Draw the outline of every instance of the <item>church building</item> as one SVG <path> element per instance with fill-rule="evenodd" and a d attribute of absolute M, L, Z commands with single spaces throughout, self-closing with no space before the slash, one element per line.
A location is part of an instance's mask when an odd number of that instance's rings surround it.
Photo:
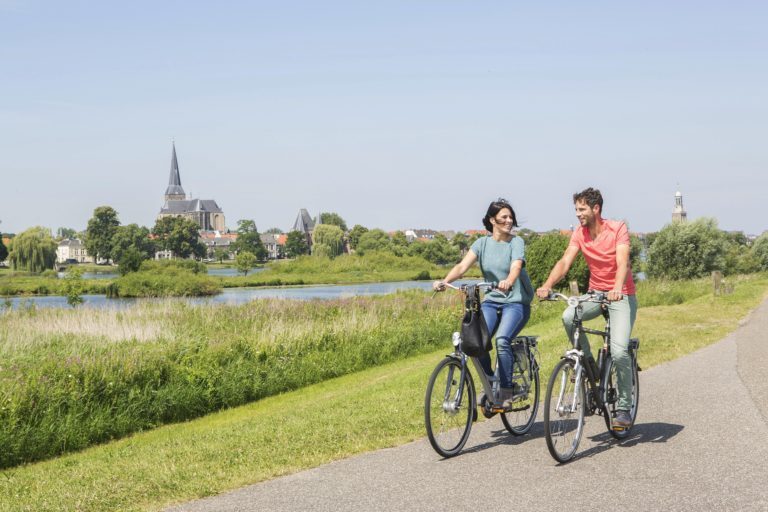
<path fill-rule="evenodd" d="M 169 216 L 178 216 L 188 218 L 197 223 L 202 231 L 217 231 L 222 232 L 226 231 L 224 213 L 214 199 L 188 199 L 182 187 L 180 177 L 175 146 L 175 142 L 173 145 L 169 183 L 165 193 L 165 202 L 158 215 L 158 219 Z"/>

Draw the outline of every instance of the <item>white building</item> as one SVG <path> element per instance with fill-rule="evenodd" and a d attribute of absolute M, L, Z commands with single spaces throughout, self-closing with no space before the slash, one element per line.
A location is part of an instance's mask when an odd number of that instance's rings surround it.
<path fill-rule="evenodd" d="M 66 239 L 59 242 L 56 253 L 58 263 L 71 263 L 75 262 L 80 263 L 93 263 L 93 258 L 88 255 L 85 247 L 81 240 L 77 239 Z"/>

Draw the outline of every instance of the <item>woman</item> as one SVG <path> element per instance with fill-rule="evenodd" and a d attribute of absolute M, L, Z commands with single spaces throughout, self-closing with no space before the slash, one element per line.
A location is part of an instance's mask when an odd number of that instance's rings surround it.
<path fill-rule="evenodd" d="M 491 234 L 475 241 L 461 262 L 454 266 L 444 279 L 433 283 L 433 290 L 441 291 L 445 288 L 445 284 L 461 278 L 475 262 L 479 263 L 484 280 L 498 282 L 498 289 L 485 294 L 481 307 L 490 335 L 496 334 L 496 342 L 498 373 L 500 381 L 500 398 L 505 408 L 509 408 L 515 396 L 512 375 L 514 358 L 511 346 L 511 342 L 523 328 L 530 316 L 530 303 L 534 293 L 525 268 L 525 252 L 524 241 L 513 233 L 514 228 L 518 226 L 515 213 L 511 205 L 503 198 L 491 203 L 483 220 L 484 226 Z M 479 358 L 485 372 L 490 376 L 494 375 L 489 354 L 485 354 Z"/>

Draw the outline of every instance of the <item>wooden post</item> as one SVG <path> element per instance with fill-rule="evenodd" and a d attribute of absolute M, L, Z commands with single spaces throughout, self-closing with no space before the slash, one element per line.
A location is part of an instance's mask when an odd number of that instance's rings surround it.
<path fill-rule="evenodd" d="M 714 295 L 720 295 L 722 290 L 722 282 L 723 280 L 721 271 L 713 271 L 711 275 L 712 275 L 713 285 L 713 291 Z"/>
<path fill-rule="evenodd" d="M 576 280 L 572 280 L 569 284 L 570 290 L 571 295 L 577 296 L 580 295 L 578 283 Z"/>

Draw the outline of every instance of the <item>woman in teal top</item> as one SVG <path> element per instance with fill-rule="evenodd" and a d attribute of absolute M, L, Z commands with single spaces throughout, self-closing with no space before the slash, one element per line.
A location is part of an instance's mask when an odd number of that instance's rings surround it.
<path fill-rule="evenodd" d="M 530 317 L 530 305 L 533 295 L 532 285 L 525 269 L 525 245 L 523 239 L 513 234 L 513 229 L 517 226 L 516 215 L 511 205 L 506 200 L 500 199 L 491 203 L 483 220 L 484 227 L 492 234 L 476 240 L 460 263 L 453 267 L 444 280 L 433 283 L 433 288 L 437 291 L 444 290 L 445 284 L 461 278 L 475 262 L 479 263 L 484 280 L 498 282 L 498 289 L 486 294 L 481 306 L 489 333 L 496 335 L 496 343 L 501 395 L 505 407 L 509 407 L 515 396 L 512 375 L 514 358 L 510 342 L 522 329 Z M 485 371 L 489 376 L 493 374 L 490 355 L 485 353 L 480 360 Z"/>

